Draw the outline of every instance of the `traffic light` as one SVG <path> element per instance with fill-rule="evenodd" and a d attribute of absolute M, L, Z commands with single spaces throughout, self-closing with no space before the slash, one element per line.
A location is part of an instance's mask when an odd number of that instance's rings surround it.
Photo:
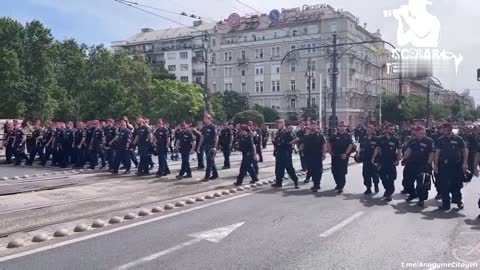
<path fill-rule="evenodd" d="M 480 81 L 480 68 L 478 69 L 477 70 L 477 81 Z"/>

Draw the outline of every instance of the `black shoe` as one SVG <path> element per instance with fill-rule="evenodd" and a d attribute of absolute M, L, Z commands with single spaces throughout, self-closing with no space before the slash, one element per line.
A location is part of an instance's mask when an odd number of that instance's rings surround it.
<path fill-rule="evenodd" d="M 214 180 L 219 178 L 219 176 L 217 175 L 215 176 L 213 176 L 208 179 L 210 180 Z"/>
<path fill-rule="evenodd" d="M 388 196 L 385 196 L 384 200 L 387 202 L 391 202 L 392 201 L 392 197 L 387 195 Z"/>
<path fill-rule="evenodd" d="M 408 194 L 408 191 L 404 189 L 404 191 L 403 189 L 400 193 L 404 195 Z"/>
<path fill-rule="evenodd" d="M 183 177 L 184 178 L 192 178 L 192 176 L 193 175 L 189 174 Z"/>
<path fill-rule="evenodd" d="M 106 167 L 104 166 L 106 165 L 103 165 L 98 169 L 100 170 Z"/>
<path fill-rule="evenodd" d="M 208 182 L 211 180 L 209 178 L 206 178 L 202 179 L 202 182 Z"/>
<path fill-rule="evenodd" d="M 364 191 L 364 195 L 371 195 L 372 193 L 371 188 L 367 188 L 365 192 Z"/>
<path fill-rule="evenodd" d="M 20 163 L 15 163 L 14 166 L 20 166 L 22 164 Z"/>
<path fill-rule="evenodd" d="M 334 190 L 338 190 L 339 189 L 338 186 L 335 186 Z"/>
<path fill-rule="evenodd" d="M 222 169 L 230 169 L 230 166 L 223 166 Z"/>
<path fill-rule="evenodd" d="M 417 203 L 417 206 L 422 207 L 424 207 L 424 201 L 423 200 L 419 200 Z"/>
<path fill-rule="evenodd" d="M 318 192 L 319 189 L 320 191 L 320 187 L 313 187 L 311 188 L 312 192 Z"/>
<path fill-rule="evenodd" d="M 272 184 L 271 187 L 276 188 L 282 188 L 282 184 L 274 183 L 276 184 Z"/>
<path fill-rule="evenodd" d="M 463 202 L 460 201 L 456 203 L 458 208 L 461 209 L 465 208 L 464 207 L 464 206 Z"/>
<path fill-rule="evenodd" d="M 408 202 L 410 202 L 417 198 L 417 196 L 413 195 L 409 195 L 409 197 L 405 200 Z"/>
<path fill-rule="evenodd" d="M 28 166 L 32 166 L 34 164 L 32 162 L 28 162 L 24 165 Z"/>
<path fill-rule="evenodd" d="M 197 170 L 202 170 L 206 167 L 202 166 L 201 167 L 197 167 Z"/>
<path fill-rule="evenodd" d="M 374 187 L 375 193 L 379 193 L 379 188 L 378 184 L 375 184 Z"/>
<path fill-rule="evenodd" d="M 337 194 L 342 194 L 343 193 L 343 189 L 338 189 L 337 192 Z"/>
<path fill-rule="evenodd" d="M 437 193 L 436 197 L 435 195 L 435 200 L 440 200 L 442 197 L 440 193 Z"/>
<path fill-rule="evenodd" d="M 118 175 L 119 174 L 118 171 L 112 171 L 114 170 L 110 171 L 108 171 L 112 174 Z"/>
<path fill-rule="evenodd" d="M 443 205 L 439 207 L 438 206 L 438 210 L 445 211 L 449 211 L 451 208 L 451 206 L 449 205 Z"/>
<path fill-rule="evenodd" d="M 253 184 L 257 182 L 258 181 L 252 180 L 251 179 L 250 184 Z"/>
<path fill-rule="evenodd" d="M 149 168 L 149 170 L 152 170 L 154 167 L 154 165 L 150 165 Z"/>
<path fill-rule="evenodd" d="M 237 186 L 241 186 L 242 184 L 243 183 L 235 182 L 234 181 L 234 185 Z"/>
<path fill-rule="evenodd" d="M 130 170 L 126 170 L 123 174 L 130 174 Z"/>
<path fill-rule="evenodd" d="M 176 179 L 181 180 L 183 177 L 180 175 L 175 176 Z"/>
<path fill-rule="evenodd" d="M 123 166 L 118 169 L 122 170 L 126 168 L 125 167 Z"/>
<path fill-rule="evenodd" d="M 310 181 L 310 179 L 306 179 L 305 178 L 304 183 L 309 183 Z"/>
<path fill-rule="evenodd" d="M 299 189 L 298 180 L 299 179 L 295 180 L 294 181 L 294 187 L 295 189 Z"/>

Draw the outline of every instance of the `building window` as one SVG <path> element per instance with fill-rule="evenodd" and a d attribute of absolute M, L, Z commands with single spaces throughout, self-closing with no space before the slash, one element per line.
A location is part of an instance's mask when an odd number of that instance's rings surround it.
<path fill-rule="evenodd" d="M 316 88 L 316 81 L 315 77 L 312 77 L 311 80 L 311 86 L 312 90 L 315 90 Z"/>
<path fill-rule="evenodd" d="M 248 40 L 247 36 L 243 36 L 243 42 L 247 42 Z"/>
<path fill-rule="evenodd" d="M 231 83 L 225 83 L 225 86 L 224 91 L 233 91 L 233 84 Z"/>
<path fill-rule="evenodd" d="M 295 99 L 291 99 L 290 102 L 290 107 L 293 109 L 297 108 L 296 107 L 296 100 Z"/>
<path fill-rule="evenodd" d="M 314 96 L 311 101 L 311 105 L 314 106 L 316 106 L 316 99 Z"/>
<path fill-rule="evenodd" d="M 256 93 L 263 93 L 263 81 L 257 81 L 259 82 L 255 82 L 256 88 Z"/>
<path fill-rule="evenodd" d="M 265 36 L 263 34 L 262 36 L 262 40 L 265 40 Z"/>
<path fill-rule="evenodd" d="M 243 77 L 244 76 L 245 76 L 246 71 L 244 70 L 246 69 L 242 69 L 241 73 Z"/>
<path fill-rule="evenodd" d="M 224 77 L 232 77 L 232 67 L 224 67 Z"/>
<path fill-rule="evenodd" d="M 272 57 L 280 57 L 280 47 L 276 46 L 278 47 L 272 47 Z"/>
<path fill-rule="evenodd" d="M 245 50 L 242 50 L 241 53 L 241 59 L 244 60 L 246 59 L 246 54 Z"/>
<path fill-rule="evenodd" d="M 255 68 L 255 74 L 258 75 L 263 75 L 264 73 L 264 69 L 263 64 L 259 64 L 261 65 L 256 65 Z"/>
<path fill-rule="evenodd" d="M 188 81 L 188 76 L 181 76 L 180 79 L 182 82 L 188 82 L 189 80 Z"/>
<path fill-rule="evenodd" d="M 242 93 L 246 93 L 247 91 L 246 87 L 246 83 L 244 82 L 242 82 L 241 87 L 241 89 Z"/>
<path fill-rule="evenodd" d="M 176 53 L 168 53 L 167 56 L 168 59 L 176 59 Z"/>
<path fill-rule="evenodd" d="M 213 86 L 213 92 L 216 92 L 217 88 L 216 85 L 217 87 L 216 82 L 214 82 L 212 86 Z"/>
<path fill-rule="evenodd" d="M 295 92 L 296 90 L 295 80 L 291 80 L 290 83 L 290 87 L 291 91 Z"/>
<path fill-rule="evenodd" d="M 278 81 L 272 81 L 272 92 L 280 92 L 280 80 L 276 80 Z"/>
<path fill-rule="evenodd" d="M 259 48 L 261 49 L 255 49 L 255 58 L 258 58 L 256 59 L 261 58 L 259 59 L 263 58 L 264 54 L 264 52 L 263 48 Z"/>
<path fill-rule="evenodd" d="M 280 100 L 278 99 L 272 99 L 271 104 L 271 108 L 274 109 L 279 109 L 280 107 Z"/>
<path fill-rule="evenodd" d="M 202 77 L 196 77 L 195 81 L 196 79 L 196 83 L 201 84 L 202 84 Z"/>
<path fill-rule="evenodd" d="M 311 65 L 310 63 L 311 71 L 316 71 L 316 60 L 311 60 Z"/>
<path fill-rule="evenodd" d="M 297 36 L 298 31 L 297 30 L 293 30 L 292 33 L 293 37 Z"/>
<path fill-rule="evenodd" d="M 296 45 L 291 45 L 290 48 L 291 50 L 295 50 L 296 49 Z"/>
<path fill-rule="evenodd" d="M 214 78 L 216 74 L 216 68 L 212 68 L 212 74 L 211 74 Z"/>
<path fill-rule="evenodd" d="M 224 52 L 224 60 L 225 62 L 232 61 L 232 52 Z"/>
<path fill-rule="evenodd" d="M 337 31 L 337 23 L 331 23 L 330 26 L 330 31 L 333 32 Z"/>
<path fill-rule="evenodd" d="M 290 66 L 290 72 L 294 73 L 295 71 L 296 73 L 296 68 L 295 63 L 291 63 Z"/>
<path fill-rule="evenodd" d="M 274 39 L 278 38 L 277 33 L 278 32 L 274 32 Z"/>
<path fill-rule="evenodd" d="M 176 66 L 174 65 L 168 65 L 168 71 L 173 72 L 177 71 L 176 70 Z"/>
<path fill-rule="evenodd" d="M 188 59 L 188 52 L 180 52 L 180 59 Z"/>
<path fill-rule="evenodd" d="M 308 43 L 306 44 L 307 52 L 308 53 L 314 53 L 316 52 L 316 48 L 313 48 L 317 45 L 314 43 Z"/>
<path fill-rule="evenodd" d="M 280 64 L 276 63 L 272 64 L 271 65 L 271 73 L 274 74 L 280 74 Z"/>
<path fill-rule="evenodd" d="M 188 71 L 188 64 L 181 64 L 180 67 L 181 67 L 181 71 Z"/>
<path fill-rule="evenodd" d="M 216 57 L 217 59 L 216 54 L 217 53 L 212 53 L 211 56 L 211 62 L 215 63 L 216 61 Z"/>

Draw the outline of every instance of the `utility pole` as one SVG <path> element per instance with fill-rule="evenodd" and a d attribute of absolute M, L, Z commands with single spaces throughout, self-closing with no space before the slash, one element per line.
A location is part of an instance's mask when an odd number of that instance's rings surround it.
<path fill-rule="evenodd" d="M 203 34 L 202 38 L 202 42 L 204 53 L 205 74 L 204 89 L 204 112 L 206 113 L 210 113 L 211 111 L 209 101 L 208 79 L 208 54 L 210 41 L 210 37 L 206 31 Z"/>
<path fill-rule="evenodd" d="M 307 107 L 307 118 L 312 116 L 311 99 L 311 76 L 312 78 L 311 71 L 311 58 L 308 58 L 307 63 L 307 71 L 305 75 L 306 75 L 307 79 L 308 90 Z"/>
<path fill-rule="evenodd" d="M 431 90 L 430 85 L 430 80 L 428 80 L 427 85 L 427 93 L 426 110 L 426 127 L 429 128 L 430 126 L 430 121 L 431 107 L 430 94 Z"/>
<path fill-rule="evenodd" d="M 329 125 L 329 128 L 332 129 L 337 127 L 336 105 L 337 95 L 337 72 L 338 74 L 337 65 L 337 60 L 338 55 L 337 48 L 337 34 L 335 31 L 333 34 L 333 39 L 332 68 L 332 96 L 331 105 L 332 113 Z"/>
<path fill-rule="evenodd" d="M 327 87 L 327 82 L 326 77 L 323 82 L 323 108 L 322 120 L 321 118 L 323 129 L 326 130 L 327 128 L 327 96 L 328 98 L 327 92 L 328 88 Z"/>

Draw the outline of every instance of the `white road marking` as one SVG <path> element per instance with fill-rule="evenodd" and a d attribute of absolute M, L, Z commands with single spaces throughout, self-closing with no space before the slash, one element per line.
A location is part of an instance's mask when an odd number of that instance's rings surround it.
<path fill-rule="evenodd" d="M 211 230 L 191 234 L 188 236 L 195 237 L 194 239 L 188 241 L 170 248 L 129 263 L 114 269 L 118 270 L 126 270 L 157 259 L 162 256 L 166 255 L 183 248 L 194 244 L 203 240 L 218 243 L 232 232 L 244 224 L 245 222 L 234 224 L 227 226 Z"/>
<path fill-rule="evenodd" d="M 252 195 L 255 193 L 246 193 L 237 196 L 228 198 L 223 200 L 217 201 L 187 209 L 154 218 L 134 223 L 104 231 L 87 235 L 77 238 L 38 248 L 7 256 L 0 258 L 0 262 L 4 262 L 10 260 L 44 251 L 60 247 L 90 239 L 120 231 L 150 223 L 160 220 L 190 212 L 198 210 L 214 205 L 219 204 Z"/>
<path fill-rule="evenodd" d="M 363 215 L 365 213 L 360 211 L 361 212 L 358 212 L 352 216 L 344 220 L 338 224 L 334 226 L 320 235 L 320 237 L 327 237 L 352 222 L 356 219 Z"/>

